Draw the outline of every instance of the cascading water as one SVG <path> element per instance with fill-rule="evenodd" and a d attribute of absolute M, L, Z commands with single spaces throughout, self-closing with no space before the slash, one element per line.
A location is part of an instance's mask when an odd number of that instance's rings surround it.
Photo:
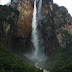
<path fill-rule="evenodd" d="M 42 0 L 40 0 L 39 4 L 38 13 L 39 14 L 40 14 L 42 5 Z"/>
<path fill-rule="evenodd" d="M 38 34 L 39 33 L 37 28 L 38 25 L 37 21 L 39 20 L 40 17 L 41 7 L 42 6 L 42 0 L 39 1 L 39 7 L 38 7 L 38 11 L 37 11 L 36 3 L 37 3 L 37 0 L 34 1 L 33 19 L 32 19 L 32 42 L 34 47 L 34 50 L 32 51 L 32 53 L 28 54 L 25 55 L 32 60 L 42 61 L 46 59 L 46 56 L 44 55 L 44 52 L 41 50 L 42 48 L 39 47 L 43 47 L 39 45 L 39 43 L 40 41 L 39 41 L 39 36 L 38 35 L 40 35 Z M 37 13 L 38 12 L 38 13 Z"/>
<path fill-rule="evenodd" d="M 33 14 L 32 27 L 32 42 L 34 46 L 35 50 L 33 52 L 33 57 L 31 58 L 37 59 L 38 58 L 39 48 L 38 39 L 39 41 L 38 37 L 37 26 L 37 11 L 36 4 L 36 0 L 34 2 L 34 9 Z"/>

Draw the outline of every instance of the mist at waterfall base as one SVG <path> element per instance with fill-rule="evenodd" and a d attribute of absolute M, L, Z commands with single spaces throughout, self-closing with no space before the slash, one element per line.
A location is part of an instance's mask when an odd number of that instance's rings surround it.
<path fill-rule="evenodd" d="M 32 53 L 26 53 L 25 56 L 32 60 L 32 61 L 34 61 L 34 62 L 40 62 L 40 61 L 44 61 L 47 60 L 47 56 L 45 56 L 45 54 L 44 54 L 44 46 L 41 45 L 41 44 L 38 43 L 41 41 L 41 43 L 43 43 L 43 40 L 41 40 L 42 38 L 40 39 L 39 35 L 41 34 L 39 33 L 37 28 L 38 27 L 38 23 L 37 23 L 39 20 L 41 12 L 42 0 L 39 1 L 39 8 L 37 9 L 37 7 L 36 7 L 36 2 L 37 2 L 37 0 L 34 1 L 33 19 L 32 19 L 32 38 L 31 41 L 32 41 L 34 48 L 34 50 L 32 51 Z M 37 11 L 38 10 L 38 11 Z"/>

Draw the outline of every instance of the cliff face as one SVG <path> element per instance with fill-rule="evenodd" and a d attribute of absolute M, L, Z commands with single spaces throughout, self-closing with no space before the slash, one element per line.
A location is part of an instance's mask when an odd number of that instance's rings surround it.
<path fill-rule="evenodd" d="M 43 43 L 45 50 L 45 54 L 49 57 L 54 57 L 52 56 L 56 55 L 56 52 L 57 54 L 59 50 L 59 46 L 58 41 L 56 37 L 54 25 L 53 14 L 53 2 L 52 1 L 44 0 L 43 1 L 41 12 L 41 19 L 39 20 L 39 24 L 38 29 L 41 34 L 41 36 L 43 40 L 44 45 Z M 42 44 L 41 43 L 41 45 L 42 45 Z"/>
<path fill-rule="evenodd" d="M 18 36 L 21 37 L 26 38 L 31 31 L 32 29 L 32 25 L 31 27 L 32 20 L 33 8 L 29 0 L 24 0 L 20 1 L 20 0 L 17 1 L 13 0 L 12 5 L 14 8 L 15 8 L 20 12 L 19 17 L 17 24 L 18 30 Z"/>
<path fill-rule="evenodd" d="M 16 33 L 16 24 L 18 19 L 19 13 L 18 11 L 14 9 L 10 6 L 5 6 L 7 5 L 3 6 L 0 6 L 0 40 L 2 44 L 3 42 L 5 46 L 9 48 L 10 48 L 11 44 L 11 40 L 12 38 Z"/>
<path fill-rule="evenodd" d="M 60 7 L 56 4 L 53 5 L 54 11 L 54 15 L 53 13 L 54 19 L 54 21 L 55 29 L 58 40 L 61 47 L 65 48 L 68 43 L 69 43 L 70 39 L 71 38 L 67 36 L 70 34 L 72 34 L 72 18 L 65 7 L 62 6 Z"/>
<path fill-rule="evenodd" d="M 42 27 L 40 27 L 40 32 L 42 32 L 42 36 L 44 44 L 46 56 L 47 54 L 49 57 L 53 57 L 59 50 L 58 40 L 57 40 L 55 32 L 53 23 L 52 19 L 48 16 L 47 16 L 40 22 L 42 23 Z"/>
<path fill-rule="evenodd" d="M 31 38 L 32 24 L 31 26 L 32 22 L 32 18 L 33 10 L 33 6 L 32 6 L 30 1 L 28 0 L 16 0 L 18 1 L 13 0 L 12 4 L 12 8 L 13 7 L 19 11 L 19 17 L 16 25 L 17 27 L 17 35 L 13 37 L 12 42 L 12 46 L 15 52 L 15 53 L 19 53 L 19 54 L 23 52 L 23 53 L 29 50 L 28 49 L 28 48 L 31 49 L 27 46 L 30 46 L 31 42 Z"/>
<path fill-rule="evenodd" d="M 43 46 L 44 46 L 44 51 L 47 56 L 52 57 L 59 51 L 59 46 L 60 43 L 60 46 L 65 47 L 65 45 L 68 43 L 65 41 L 69 41 L 69 38 L 67 37 L 65 36 L 67 35 L 63 34 L 67 32 L 61 30 L 65 30 L 67 28 L 69 31 L 68 27 L 71 25 L 72 21 L 71 18 L 66 9 L 67 8 L 62 7 L 58 7 L 58 5 L 54 4 L 53 5 L 53 1 L 45 0 L 43 0 L 42 5 L 40 19 L 39 17 L 38 24 L 39 37 L 40 45 Z M 32 47 L 31 39 L 32 25 L 31 26 L 32 22 L 33 6 L 33 0 L 21 0 L 23 1 L 13 2 L 13 7 L 14 7 L 20 12 L 18 20 L 16 25 L 17 27 L 17 35 L 14 36 L 12 40 L 12 47 L 15 52 L 20 53 L 18 52 L 22 53 L 23 51 L 23 53 L 29 50 L 31 51 Z M 37 10 L 39 6 L 38 2 L 39 4 L 39 2 L 38 0 L 37 5 Z M 68 38 L 64 40 L 64 37 Z M 43 41 L 43 43 L 40 42 Z M 59 43 L 58 45 L 58 41 L 59 41 Z M 58 40 L 56 39 L 58 38 Z"/>
<path fill-rule="evenodd" d="M 62 6 L 60 7 L 56 4 L 53 5 L 54 11 L 54 20 L 56 29 L 59 28 L 60 28 L 69 24 L 70 26 L 72 23 L 72 19 L 66 8 Z"/>
<path fill-rule="evenodd" d="M 17 47 L 14 48 L 17 48 L 24 52 L 25 52 L 30 48 L 30 49 L 31 51 L 32 46 L 31 49 L 30 47 L 31 43 L 31 37 L 32 25 L 31 27 L 32 21 L 33 7 L 33 0 L 28 1 L 30 0 L 24 0 L 17 2 L 13 2 L 13 5 L 16 9 L 17 7 L 17 9 L 20 13 L 19 18 L 17 22 L 18 32 L 17 31 L 18 35 L 18 38 L 14 38 L 12 43 L 13 43 L 12 47 L 13 45 Z M 40 45 L 43 45 L 45 47 L 45 54 L 50 57 L 51 57 L 57 53 L 58 51 L 58 44 L 54 28 L 54 24 L 52 15 L 53 7 L 52 8 L 53 1 L 43 0 L 42 5 L 41 12 L 41 16 L 39 20 L 38 21 L 38 30 L 40 33 L 39 38 L 40 36 L 40 40 L 43 40 L 43 44 L 41 42 Z M 39 6 L 38 5 L 39 1 L 37 1 L 37 10 Z M 14 4 L 16 3 L 16 7 Z M 17 40 L 19 41 L 16 41 Z"/>
<path fill-rule="evenodd" d="M 23 0 L 19 1 L 21 0 L 15 0 L 17 1 L 13 0 L 12 2 L 12 6 L 18 10 L 20 12 L 19 17 L 17 24 L 18 30 L 18 36 L 21 37 L 26 38 L 31 31 L 32 29 L 32 25 L 31 27 L 32 20 L 33 8 L 29 0 Z"/>
<path fill-rule="evenodd" d="M 23 2 L 19 3 L 19 4 L 17 8 L 17 9 L 20 13 L 19 18 L 17 23 L 18 31 L 18 35 L 24 38 L 26 38 L 32 30 L 32 25 L 31 27 L 32 20 L 33 8 L 28 0 L 24 0 Z"/>
<path fill-rule="evenodd" d="M 8 18 L 12 20 L 9 20 L 12 24 L 13 27 L 11 28 L 10 27 L 10 25 L 8 25 L 8 27 L 6 31 L 8 31 L 9 27 L 11 30 L 10 31 L 10 32 L 6 39 L 7 42 L 5 42 L 10 44 L 8 44 L 10 49 L 11 46 L 11 50 L 16 53 L 21 54 L 28 51 L 29 50 L 31 51 L 33 47 L 31 46 L 33 46 L 31 42 L 31 37 L 32 27 L 31 23 L 32 24 L 33 7 L 33 0 L 21 0 L 23 1 L 17 0 L 19 1 L 14 1 L 12 2 L 12 6 L 18 10 L 19 12 L 19 18 L 17 14 L 16 15 L 17 11 L 15 14 L 13 12 L 9 12 L 13 14 L 9 14 L 12 16 L 8 17 Z M 53 14 L 53 1 L 43 0 L 42 5 L 40 18 L 38 20 L 38 30 L 40 33 L 39 32 L 40 45 L 44 47 L 44 51 L 47 56 L 52 57 L 57 53 L 59 49 L 58 42 L 56 37 L 54 25 Z M 38 5 L 39 1 L 38 0 L 37 5 L 37 10 L 39 6 L 39 3 Z M 43 41 L 43 43 L 40 42 Z M 11 22 L 13 21 L 14 23 Z M 13 30 L 15 29 L 16 31 Z M 10 18 L 11 17 L 13 18 Z M 14 26 L 15 25 L 17 26 Z"/>

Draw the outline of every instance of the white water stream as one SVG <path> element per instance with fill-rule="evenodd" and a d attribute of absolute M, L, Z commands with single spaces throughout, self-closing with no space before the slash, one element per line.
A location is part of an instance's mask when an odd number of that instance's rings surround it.
<path fill-rule="evenodd" d="M 34 3 L 33 17 L 32 22 L 32 42 L 34 46 L 34 50 L 31 56 L 32 61 L 33 60 L 40 61 L 46 60 L 46 55 L 45 57 L 43 50 L 42 52 L 43 48 L 43 47 L 39 45 L 40 40 L 39 42 L 40 38 L 39 40 L 38 28 L 37 30 L 38 23 L 37 22 L 40 17 L 41 13 L 42 1 L 42 0 L 39 1 L 39 5 L 38 6 L 39 6 L 37 10 L 37 7 L 36 8 L 37 4 L 36 6 L 37 1 L 36 3 L 37 0 L 35 0 Z M 38 14 L 37 12 L 38 11 Z M 41 47 L 41 48 L 40 49 L 40 47 Z"/>
<path fill-rule="evenodd" d="M 40 14 L 41 13 L 42 1 L 43 0 L 40 0 L 39 4 L 38 13 Z"/>
<path fill-rule="evenodd" d="M 44 53 L 43 48 L 43 46 L 40 46 L 39 42 L 40 42 L 43 41 L 39 39 L 39 35 L 41 34 L 38 34 L 38 28 L 37 30 L 38 23 L 37 22 L 40 17 L 41 13 L 42 1 L 42 0 L 39 1 L 38 10 L 37 7 L 37 0 L 35 0 L 34 3 L 33 17 L 32 22 L 32 39 L 31 40 L 33 44 L 34 50 L 33 49 L 32 53 L 28 53 L 24 55 L 35 62 L 38 62 L 45 61 L 47 58 Z M 40 40 L 41 41 L 39 41 L 39 40 Z"/>
<path fill-rule="evenodd" d="M 37 11 L 36 4 L 36 0 L 34 2 L 34 9 L 33 14 L 32 27 L 32 42 L 34 46 L 35 51 L 34 49 L 33 53 L 32 58 L 37 59 L 38 59 L 39 47 L 39 43 L 38 39 L 39 41 L 38 37 L 37 24 L 38 26 L 37 21 Z"/>

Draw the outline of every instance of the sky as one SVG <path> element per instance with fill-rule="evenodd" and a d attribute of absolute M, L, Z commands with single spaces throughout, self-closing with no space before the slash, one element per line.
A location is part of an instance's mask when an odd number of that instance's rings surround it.
<path fill-rule="evenodd" d="M 60 6 L 65 6 L 66 7 L 68 11 L 71 15 L 72 17 L 72 0 L 53 0 L 54 2 L 55 3 L 56 3 Z M 10 3 L 11 0 L 0 0 L 0 4 L 3 5 Z"/>
<path fill-rule="evenodd" d="M 0 4 L 3 5 L 10 3 L 11 0 L 0 0 Z"/>

